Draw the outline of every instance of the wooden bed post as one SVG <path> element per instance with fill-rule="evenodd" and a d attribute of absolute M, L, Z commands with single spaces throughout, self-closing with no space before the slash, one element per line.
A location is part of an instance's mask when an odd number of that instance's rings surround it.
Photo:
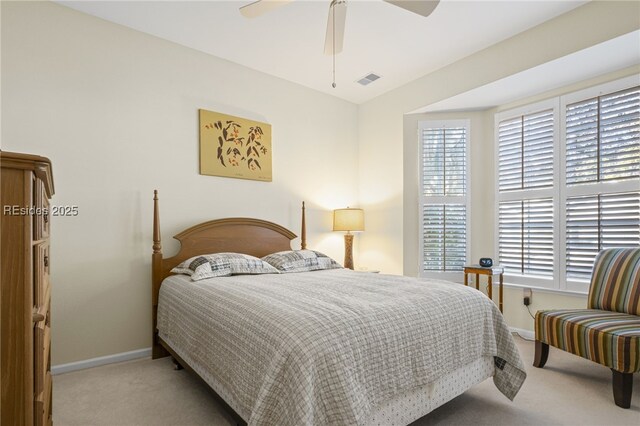
<path fill-rule="evenodd" d="M 158 191 L 154 189 L 154 210 L 153 233 L 152 276 L 152 359 L 156 359 L 169 355 L 165 348 L 159 343 L 157 328 L 157 316 L 158 298 L 159 290 L 162 279 L 162 262 L 163 256 L 162 252 L 160 228 L 159 218 Z"/>
<path fill-rule="evenodd" d="M 302 211 L 301 232 L 301 249 L 304 250 L 306 249 L 306 229 L 305 208 L 305 203 L 303 200 L 302 205 Z"/>

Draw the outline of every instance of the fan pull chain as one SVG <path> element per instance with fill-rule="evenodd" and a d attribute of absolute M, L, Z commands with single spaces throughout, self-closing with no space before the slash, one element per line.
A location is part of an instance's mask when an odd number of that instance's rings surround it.
<path fill-rule="evenodd" d="M 335 77 L 335 68 L 336 56 L 335 47 L 336 39 L 335 35 L 336 35 L 335 27 L 335 8 L 334 7 L 335 3 L 332 3 L 332 6 L 331 6 L 334 10 L 332 10 L 332 18 L 333 22 L 332 29 L 333 34 L 332 41 L 333 47 L 332 51 L 333 67 L 333 79 L 332 86 L 335 90 L 336 86 Z"/>

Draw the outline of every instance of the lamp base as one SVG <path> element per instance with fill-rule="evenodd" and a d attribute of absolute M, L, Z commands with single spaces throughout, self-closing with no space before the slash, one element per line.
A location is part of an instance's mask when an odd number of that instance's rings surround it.
<path fill-rule="evenodd" d="M 345 243 L 345 252 L 344 267 L 354 270 L 353 257 L 353 239 L 354 235 L 349 233 L 344 235 Z"/>

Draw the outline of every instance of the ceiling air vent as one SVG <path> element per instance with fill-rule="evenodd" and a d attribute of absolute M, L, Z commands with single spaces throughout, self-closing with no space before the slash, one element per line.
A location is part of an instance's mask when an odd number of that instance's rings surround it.
<path fill-rule="evenodd" d="M 358 80 L 357 83 L 361 84 L 361 85 L 365 86 L 380 78 L 381 77 L 373 73 L 369 73 L 369 74 Z"/>

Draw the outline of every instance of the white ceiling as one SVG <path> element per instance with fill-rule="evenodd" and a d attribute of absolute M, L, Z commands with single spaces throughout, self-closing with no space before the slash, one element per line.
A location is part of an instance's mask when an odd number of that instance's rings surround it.
<path fill-rule="evenodd" d="M 237 9 L 253 0 L 229 1 L 57 1 L 65 6 L 214 55 L 355 103 L 363 103 L 377 96 L 586 3 L 586 1 L 467 1 L 443 0 L 429 17 L 425 18 L 379 0 L 348 0 L 344 51 L 336 57 L 336 89 L 332 88 L 332 58 L 323 54 L 329 0 L 298 0 L 258 18 L 248 19 L 241 16 Z M 354 82 L 372 71 L 384 77 L 366 86 L 361 86 Z"/>

